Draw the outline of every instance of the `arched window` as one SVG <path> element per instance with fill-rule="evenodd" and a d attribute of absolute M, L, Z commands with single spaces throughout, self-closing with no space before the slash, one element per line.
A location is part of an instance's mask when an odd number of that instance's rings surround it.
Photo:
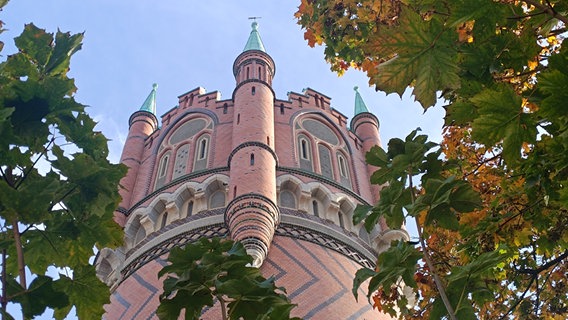
<path fill-rule="evenodd" d="M 202 170 L 207 168 L 209 145 L 210 136 L 206 134 L 202 136 L 197 140 L 195 152 L 195 159 L 194 164 L 193 171 Z"/>
<path fill-rule="evenodd" d="M 262 80 L 261 69 L 261 67 L 258 67 L 258 79 L 261 80 Z"/>
<path fill-rule="evenodd" d="M 280 114 L 284 115 L 283 114 L 285 113 L 285 109 L 283 104 L 281 104 L 280 107 Z"/>
<path fill-rule="evenodd" d="M 337 161 L 339 172 L 339 179 L 340 184 L 348 188 L 352 188 L 351 183 L 348 164 L 347 159 L 342 153 L 338 152 L 337 155 Z"/>
<path fill-rule="evenodd" d="M 194 202 L 192 201 L 191 200 L 188 204 L 187 211 L 187 216 L 191 216 L 193 213 L 194 206 Z"/>
<path fill-rule="evenodd" d="M 310 171 L 313 171 L 311 143 L 310 142 L 305 135 L 301 134 L 298 137 L 298 155 L 300 167 L 302 169 Z"/>
<path fill-rule="evenodd" d="M 198 159 L 200 160 L 205 158 L 207 154 L 207 139 L 202 139 L 199 144 L 199 155 Z"/>
<path fill-rule="evenodd" d="M 344 214 L 340 211 L 338 213 L 338 218 L 340 227 L 344 228 L 345 226 L 344 218 Z"/>
<path fill-rule="evenodd" d="M 255 95 L 255 89 L 254 85 L 251 89 L 251 94 L 254 95 Z"/>
<path fill-rule="evenodd" d="M 250 158 L 250 165 L 253 166 L 255 161 L 254 154 L 251 153 Z"/>
<path fill-rule="evenodd" d="M 140 242 L 146 237 L 146 233 L 144 228 L 141 226 L 140 226 L 135 236 L 134 245 L 138 244 Z"/>
<path fill-rule="evenodd" d="M 228 108 L 228 106 L 226 102 L 223 106 L 223 114 L 227 114 Z"/>
<path fill-rule="evenodd" d="M 169 161 L 169 154 L 165 154 L 167 155 L 163 156 L 161 163 L 160 161 L 159 176 L 160 178 L 165 176 L 167 172 L 167 169 Z"/>
<path fill-rule="evenodd" d="M 164 228 L 166 226 L 168 217 L 168 213 L 167 212 L 163 212 L 165 213 L 162 216 L 161 224 L 160 228 Z"/>
<path fill-rule="evenodd" d="M 296 207 L 296 199 L 294 195 L 291 191 L 287 190 L 284 190 L 280 192 L 280 206 L 295 209 Z"/>
<path fill-rule="evenodd" d="M 341 155 L 339 153 L 338 157 L 338 161 L 340 174 L 342 177 L 346 177 L 348 176 L 347 171 L 346 163 L 345 162 L 345 158 Z"/>
<path fill-rule="evenodd" d="M 210 209 L 217 208 L 221 208 L 225 206 L 225 194 L 223 191 L 219 190 L 217 190 L 211 195 L 209 203 Z"/>
<path fill-rule="evenodd" d="M 318 149 L 320 166 L 321 174 L 326 177 L 333 179 L 334 177 L 330 151 L 327 147 L 322 144 L 318 144 Z"/>
<path fill-rule="evenodd" d="M 305 139 L 301 139 L 300 141 L 301 147 L 300 145 L 300 150 L 301 158 L 307 160 L 309 160 L 308 143 Z"/>
<path fill-rule="evenodd" d="M 318 202 L 315 200 L 313 200 L 312 203 L 312 210 L 314 215 L 318 217 L 319 217 L 319 209 Z"/>
<path fill-rule="evenodd" d="M 246 69 L 246 79 L 248 80 L 249 79 L 250 71 L 248 66 Z"/>

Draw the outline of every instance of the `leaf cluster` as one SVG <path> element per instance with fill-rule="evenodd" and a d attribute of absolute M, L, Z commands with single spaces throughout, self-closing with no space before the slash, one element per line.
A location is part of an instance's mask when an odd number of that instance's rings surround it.
<path fill-rule="evenodd" d="M 164 280 L 164 292 L 160 296 L 160 305 L 156 313 L 160 319 L 176 319 L 185 312 L 185 319 L 199 319 L 205 307 L 213 307 L 216 302 L 221 306 L 222 319 L 299 319 L 290 317 L 290 311 L 295 307 L 285 295 L 285 289 L 275 285 L 274 278 L 264 278 L 258 269 L 250 266 L 252 260 L 241 243 L 221 238 L 201 239 L 182 248 L 173 248 L 168 257 L 169 264 L 159 272 L 158 277 L 168 275 Z"/>
<path fill-rule="evenodd" d="M 333 70 L 340 72 L 351 67 L 366 71 L 371 85 L 382 91 L 401 95 L 408 88 L 425 109 L 431 107 L 442 97 L 446 103 L 445 134 L 440 151 L 444 160 L 432 153 L 430 169 L 438 168 L 431 173 L 417 166 L 403 168 L 411 163 L 409 151 L 389 145 L 389 152 L 372 150 L 367 162 L 380 167 L 373 177 L 373 183 L 388 184 L 381 190 L 381 201 L 372 208 L 358 208 L 355 220 L 364 221 L 368 230 L 383 217 L 391 227 L 399 227 L 407 216 L 416 217 L 423 253 L 436 267 L 419 267 L 416 274 L 430 279 L 418 283 L 419 300 L 414 314 L 405 316 L 437 319 L 443 317 L 502 319 L 513 317 L 565 317 L 568 313 L 566 262 L 567 257 L 568 167 L 567 113 L 568 53 L 562 42 L 566 33 L 568 4 L 565 0 L 483 1 L 414 0 L 410 1 L 314 1 L 302 1 L 296 16 L 310 45 L 321 44 L 326 45 L 325 54 Z M 464 294 L 455 291 L 454 284 L 474 276 L 458 277 L 454 273 L 479 262 L 482 258 L 492 262 L 481 269 L 499 271 L 491 277 L 473 281 L 476 289 L 467 284 Z M 392 177 L 404 170 L 408 174 L 423 173 L 420 183 L 415 189 L 412 178 Z M 505 248 L 507 255 L 498 254 L 497 248 Z M 449 297 L 443 301 L 442 291 L 447 291 Z M 402 146 L 401 139 L 392 142 Z"/>
<path fill-rule="evenodd" d="M 80 49 L 83 35 L 58 32 L 54 35 L 28 23 L 19 37 L 14 39 L 18 52 L 8 56 L 0 65 L 0 249 L 6 253 L 6 260 L 2 262 L 7 275 L 1 281 L 9 289 L 3 300 L 21 304 L 24 318 L 31 318 L 42 313 L 47 308 L 53 308 L 57 319 L 63 319 L 74 305 L 79 318 L 101 317 L 104 311 L 102 305 L 110 300 L 108 288 L 96 278 L 94 267 L 89 262 L 95 248 L 118 246 L 122 240 L 120 227 L 112 221 L 113 213 L 120 199 L 116 186 L 126 171 L 124 166 L 109 163 L 106 158 L 108 154 L 107 141 L 103 134 L 95 130 L 95 123 L 86 112 L 86 107 L 75 100 L 74 95 L 77 89 L 73 80 L 67 76 L 71 56 Z M 62 273 L 57 280 L 46 275 L 47 267 L 61 268 Z M 28 287 L 22 271 L 28 269 L 34 278 Z"/>

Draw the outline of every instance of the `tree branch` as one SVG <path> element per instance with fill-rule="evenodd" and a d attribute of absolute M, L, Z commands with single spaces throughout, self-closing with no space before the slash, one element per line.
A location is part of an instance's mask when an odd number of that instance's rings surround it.
<path fill-rule="evenodd" d="M 548 262 L 536 269 L 523 268 L 523 269 L 518 270 L 519 273 L 524 274 L 537 275 L 542 272 L 546 270 L 565 259 L 568 258 L 568 251 L 567 249 L 564 253 L 552 260 Z"/>
<path fill-rule="evenodd" d="M 6 277 L 7 277 L 6 268 L 6 249 L 2 249 L 2 273 L 1 277 L 2 289 L 1 303 L 1 307 L 3 312 L 2 319 L 5 319 L 4 313 L 6 313 L 7 303 L 8 302 L 7 295 L 7 287 L 6 289 L 7 284 Z"/>
<path fill-rule="evenodd" d="M 18 221 L 14 220 L 12 223 L 13 234 L 15 242 L 17 257 L 19 277 L 20 277 L 20 284 L 25 290 L 27 287 L 26 277 L 25 270 L 25 262 L 23 248 L 21 240 L 21 235 L 19 231 Z"/>
<path fill-rule="evenodd" d="M 553 8 L 547 1 L 548 5 L 544 5 L 539 2 L 540 1 L 530 0 L 522 0 L 526 3 L 533 6 L 538 9 L 544 12 L 552 17 L 564 22 L 565 25 L 568 25 L 568 18 L 563 16 L 563 15 L 557 13 Z"/>
<path fill-rule="evenodd" d="M 424 251 L 424 259 L 430 270 L 431 271 L 438 291 L 446 309 L 451 320 L 457 320 L 454 310 L 447 296 L 442 282 L 437 273 L 436 268 L 432 261 L 431 261 L 425 241 L 423 237 L 419 220 L 417 215 L 415 218 L 420 243 Z M 413 189 L 412 176 L 409 172 L 409 186 L 411 193 L 411 200 L 414 205 L 415 197 Z"/>

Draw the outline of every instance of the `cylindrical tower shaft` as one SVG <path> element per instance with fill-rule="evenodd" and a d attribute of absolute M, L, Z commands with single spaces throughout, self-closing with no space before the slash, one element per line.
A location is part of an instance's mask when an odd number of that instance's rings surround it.
<path fill-rule="evenodd" d="M 229 159 L 230 174 L 229 193 L 230 202 L 226 209 L 225 220 L 232 238 L 242 242 L 250 255 L 254 258 L 253 266 L 260 266 L 266 257 L 279 217 L 279 211 L 276 205 L 276 172 L 277 158 L 273 148 L 274 140 L 274 93 L 270 85 L 274 71 L 274 63 L 269 55 L 265 53 L 256 28 L 256 23 L 253 23 L 253 29 L 245 50 L 235 61 L 234 70 L 237 86 L 233 94 L 234 103 L 233 142 L 233 149 Z"/>
<path fill-rule="evenodd" d="M 136 183 L 136 178 L 138 175 L 138 171 L 141 164 L 146 140 L 158 127 L 158 121 L 155 115 L 155 97 L 157 86 L 154 84 L 152 91 L 139 110 L 132 114 L 129 120 L 129 129 L 128 134 L 121 157 L 120 162 L 128 167 L 127 174 L 121 179 L 119 192 L 122 198 L 118 211 L 129 209 L 132 204 L 131 199 Z M 115 214 L 115 221 L 124 227 L 125 217 L 123 214 Z"/>

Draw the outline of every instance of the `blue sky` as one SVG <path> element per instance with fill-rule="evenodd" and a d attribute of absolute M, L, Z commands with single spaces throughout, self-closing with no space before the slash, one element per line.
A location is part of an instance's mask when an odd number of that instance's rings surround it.
<path fill-rule="evenodd" d="M 323 47 L 309 48 L 303 37 L 303 33 L 293 15 L 301 1 L 234 0 L 204 1 L 170 0 L 166 1 L 126 0 L 12 0 L 0 14 L 0 18 L 8 31 L 0 35 L 0 40 L 6 43 L 1 60 L 14 51 L 13 38 L 21 33 L 25 24 L 30 22 L 50 32 L 62 31 L 74 33 L 85 32 L 84 48 L 72 58 L 70 75 L 75 78 L 78 89 L 76 100 L 90 106 L 87 112 L 99 122 L 97 128 L 113 141 L 109 142 L 111 162 L 118 161 L 127 132 L 129 116 L 141 106 L 154 84 L 158 82 L 157 105 L 158 117 L 176 105 L 178 96 L 199 86 L 204 87 L 208 92 L 219 91 L 223 98 L 230 98 L 235 82 L 232 72 L 233 61 L 243 49 L 251 29 L 248 17 L 259 16 L 259 30 L 266 49 L 277 64 L 273 87 L 279 99 L 286 99 L 287 91 L 301 92 L 303 88 L 310 87 L 332 98 L 332 106 L 350 118 L 353 114 L 354 100 L 353 86 L 357 86 L 370 111 L 377 115 L 381 124 L 381 135 L 384 147 L 393 136 L 403 138 L 412 130 L 420 126 L 434 141 L 439 141 L 444 112 L 439 106 L 425 112 L 408 94 L 402 98 L 377 92 L 368 86 L 366 75 L 357 71 L 349 71 L 342 78 L 331 72 L 323 57 Z"/>

